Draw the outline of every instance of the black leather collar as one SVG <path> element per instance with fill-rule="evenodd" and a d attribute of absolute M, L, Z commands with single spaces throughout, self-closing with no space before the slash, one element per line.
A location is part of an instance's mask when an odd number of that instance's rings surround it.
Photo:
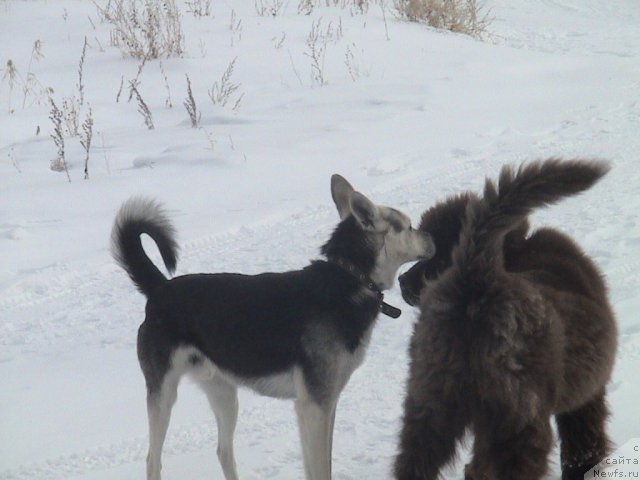
<path fill-rule="evenodd" d="M 382 291 L 374 281 L 351 262 L 345 260 L 341 258 L 332 258 L 327 261 L 336 265 L 360 281 L 361 284 L 378 295 L 379 303 L 379 311 L 384 314 L 392 318 L 398 318 L 401 314 L 401 310 L 385 302 L 384 301 L 384 295 Z"/>

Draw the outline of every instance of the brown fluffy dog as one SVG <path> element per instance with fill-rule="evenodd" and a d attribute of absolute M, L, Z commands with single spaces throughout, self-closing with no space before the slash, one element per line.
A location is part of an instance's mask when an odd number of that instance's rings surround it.
<path fill-rule="evenodd" d="M 405 300 L 412 305 L 420 301 L 421 318 L 415 326 L 410 348 L 410 368 L 399 453 L 394 467 L 397 479 L 435 479 L 443 466 L 454 458 L 457 442 L 468 428 L 474 432 L 473 462 L 465 471 L 467 479 L 511 480 L 540 479 L 547 471 L 547 457 L 552 444 L 551 415 L 555 415 L 561 442 L 562 480 L 577 480 L 608 453 L 610 445 L 604 426 L 608 415 L 604 391 L 612 370 L 617 345 L 617 329 L 603 279 L 596 266 L 569 237 L 554 229 L 543 228 L 528 235 L 527 215 L 533 210 L 589 188 L 609 170 L 606 164 L 593 161 L 562 161 L 553 159 L 526 165 L 515 171 L 504 167 L 497 186 L 487 179 L 483 197 L 470 193 L 454 197 L 424 212 L 420 228 L 431 233 L 436 244 L 436 256 L 415 266 L 399 279 Z"/>

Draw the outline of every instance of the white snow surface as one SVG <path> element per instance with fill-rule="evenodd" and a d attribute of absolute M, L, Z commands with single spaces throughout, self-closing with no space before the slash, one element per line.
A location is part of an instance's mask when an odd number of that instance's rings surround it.
<path fill-rule="evenodd" d="M 83 74 L 84 94 L 81 122 L 90 104 L 95 122 L 88 180 L 83 179 L 83 151 L 77 137 L 65 137 L 71 180 L 48 167 L 56 152 L 46 98 L 24 97 L 20 85 L 11 89 L 6 77 L 0 86 L 0 480 L 143 479 L 147 430 L 144 383 L 135 354 L 136 331 L 144 315 L 144 300 L 109 255 L 109 233 L 119 205 L 132 195 L 149 195 L 165 203 L 177 228 L 182 249 L 177 273 L 232 271 L 252 273 L 300 268 L 314 257 L 338 220 L 329 192 L 329 175 L 338 171 L 375 201 L 405 210 L 417 224 L 422 211 L 449 193 L 480 188 L 485 176 L 495 176 L 501 165 L 554 156 L 603 158 L 613 162 L 612 172 L 589 192 L 533 216 L 535 224 L 556 226 L 576 237 L 606 275 L 620 327 L 620 349 L 608 396 L 613 414 L 609 431 L 618 445 L 640 435 L 639 399 L 640 335 L 638 274 L 640 246 L 640 3 L 636 0 L 487 0 L 492 21 L 484 41 L 404 22 L 372 3 L 367 15 L 352 15 L 348 8 L 318 8 L 309 16 L 298 14 L 295 0 L 277 17 L 258 17 L 252 0 L 212 1 L 212 17 L 193 18 L 181 4 L 187 53 L 181 58 L 162 59 L 173 107 L 166 106 L 167 92 L 157 59 L 145 63 L 138 88 L 153 114 L 156 129 L 148 131 L 134 101 L 128 102 L 128 84 L 141 64 L 109 44 L 109 26 L 99 21 L 93 2 L 76 0 L 6 0 L 0 3 L 0 63 L 12 60 L 25 80 L 29 71 L 44 86 L 51 86 L 56 104 L 77 92 L 78 65 L 85 35 L 88 42 Z M 396 449 L 407 370 L 407 344 L 417 312 L 404 304 L 395 286 L 386 299 L 404 310 L 400 319 L 379 318 L 364 365 L 353 376 L 338 405 L 333 454 L 335 479 L 389 479 Z M 291 479 L 304 477 L 292 404 L 242 392 L 235 444 L 240 475 L 245 479 Z M 215 453 L 216 426 L 204 396 L 187 380 L 181 386 L 164 453 L 163 479 L 223 478 Z M 314 20 L 333 30 L 324 58 L 325 87 L 315 84 L 305 42 Z M 237 111 L 211 104 L 206 92 L 236 57 L 233 79 L 244 96 Z M 183 103 L 186 96 L 186 73 L 202 116 L 200 129 L 192 129 Z M 445 477 L 462 478 L 466 448 Z M 28 64 L 34 41 L 41 40 L 43 57 Z M 242 22 L 241 32 L 229 28 L 232 9 Z M 549 478 L 558 478 L 558 455 L 554 450 Z M 119 103 L 115 100 L 123 78 L 124 87 Z"/>

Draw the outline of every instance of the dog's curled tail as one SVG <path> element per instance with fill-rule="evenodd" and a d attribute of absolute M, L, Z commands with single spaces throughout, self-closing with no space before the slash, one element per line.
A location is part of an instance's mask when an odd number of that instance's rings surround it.
<path fill-rule="evenodd" d="M 175 271 L 177 260 L 178 247 L 175 237 L 175 231 L 161 205 L 153 200 L 140 197 L 133 197 L 124 203 L 116 215 L 111 235 L 111 247 L 112 255 L 118 263 L 128 274 L 139 290 L 148 298 L 158 285 L 166 282 L 166 278 L 147 256 L 142 246 L 141 235 L 146 233 L 153 239 L 159 250 L 167 270 L 171 273 Z"/>
<path fill-rule="evenodd" d="M 454 262 L 461 266 L 470 267 L 476 262 L 483 264 L 490 263 L 493 268 L 503 266 L 503 241 L 505 234 L 519 225 L 534 209 L 556 203 L 565 197 L 577 194 L 590 188 L 610 170 L 608 162 L 593 160 L 562 160 L 554 158 L 522 165 L 516 170 L 506 165 L 501 171 L 497 185 L 487 178 L 482 199 L 470 202 L 467 209 L 458 247 L 454 253 Z"/>

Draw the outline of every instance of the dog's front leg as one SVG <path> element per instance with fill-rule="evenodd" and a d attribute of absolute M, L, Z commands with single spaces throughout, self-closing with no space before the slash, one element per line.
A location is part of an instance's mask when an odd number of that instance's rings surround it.
<path fill-rule="evenodd" d="M 307 480 L 331 480 L 331 464 L 333 428 L 335 416 L 335 402 L 328 405 L 321 405 L 310 399 L 300 399 L 295 401 L 295 407 L 298 419 L 306 476 Z"/>

